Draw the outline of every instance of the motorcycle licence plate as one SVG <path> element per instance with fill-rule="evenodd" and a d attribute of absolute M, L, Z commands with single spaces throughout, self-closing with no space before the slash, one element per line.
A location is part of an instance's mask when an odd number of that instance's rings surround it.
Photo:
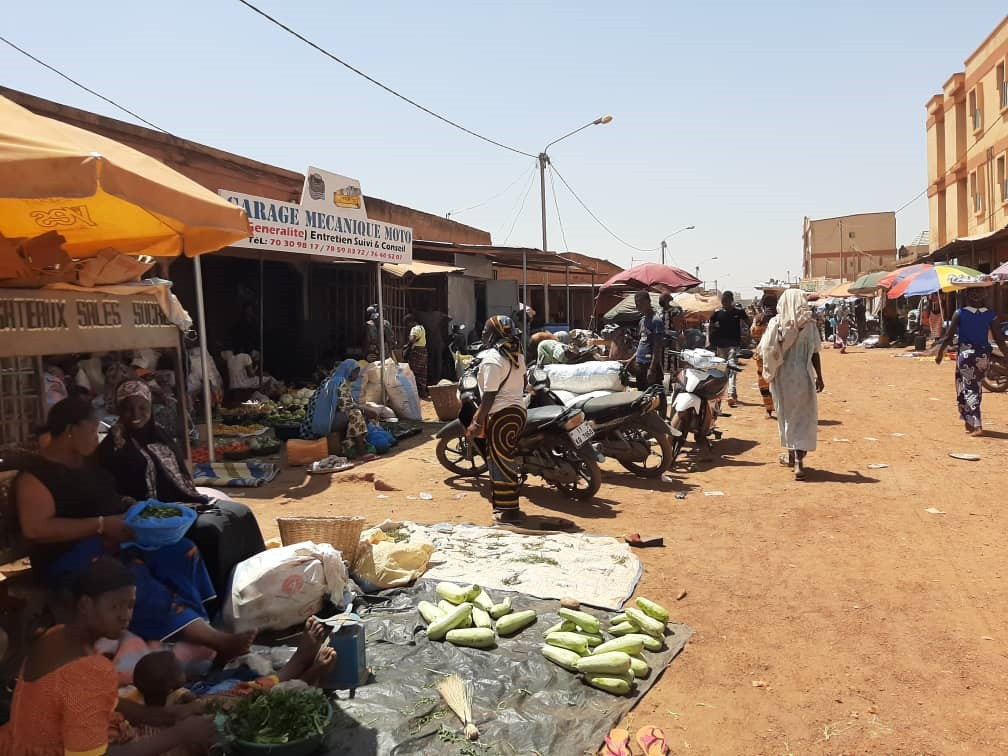
<path fill-rule="evenodd" d="M 590 423 L 585 422 L 575 428 L 569 432 L 569 436 L 576 447 L 580 447 L 589 442 L 595 435 L 594 429 Z"/>

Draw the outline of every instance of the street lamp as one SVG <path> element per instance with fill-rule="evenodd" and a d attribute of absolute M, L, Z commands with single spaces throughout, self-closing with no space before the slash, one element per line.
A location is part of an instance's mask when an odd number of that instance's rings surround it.
<path fill-rule="evenodd" d="M 662 265 L 666 265 L 666 254 L 667 240 L 687 230 L 691 230 L 695 229 L 695 225 L 688 225 L 677 230 L 663 238 L 660 243 L 661 253 L 661 261 Z"/>
<path fill-rule="evenodd" d="M 547 152 L 550 147 L 587 128 L 597 125 L 606 125 L 614 119 L 611 115 L 604 115 L 548 143 L 538 157 L 540 174 L 541 204 L 542 250 L 545 255 L 548 251 L 547 240 L 547 211 L 545 177 L 546 167 L 550 161 Z M 544 276 L 544 316 L 549 319 L 549 300 L 548 287 L 549 281 L 548 272 Z M 527 307 L 528 300 L 527 287 L 527 265 L 523 258 L 523 295 Z M 570 292 L 568 286 L 567 293 L 567 316 L 570 320 Z M 525 314 L 525 330 L 527 334 L 527 314 Z"/>
<path fill-rule="evenodd" d="M 700 274 L 700 266 L 701 265 L 697 264 L 695 270 L 695 276 L 697 279 L 702 281 Z M 719 260 L 719 256 L 715 256 L 703 261 L 705 265 L 708 262 Z"/>

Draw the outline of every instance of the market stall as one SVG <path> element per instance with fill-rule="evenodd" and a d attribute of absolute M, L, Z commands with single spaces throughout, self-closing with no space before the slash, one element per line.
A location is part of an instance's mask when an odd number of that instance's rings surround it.
<path fill-rule="evenodd" d="M 181 331 L 169 319 L 153 294 L 112 294 L 100 288 L 88 292 L 41 289 L 0 288 L 0 447 L 8 451 L 32 446 L 35 440 L 35 429 L 44 419 L 52 396 L 53 371 L 62 365 L 87 357 L 99 359 L 103 356 L 123 366 L 131 365 L 140 353 L 160 352 L 173 366 L 175 428 L 182 432 L 186 427 L 185 381 L 182 370 Z M 8 561 L 10 543 L 2 543 L 0 563 Z M 187 435 L 179 431 L 175 440 L 186 449 Z M 108 412 L 114 411 L 100 397 L 95 401 Z M 70 384 L 75 385 L 74 376 L 70 376 Z"/>

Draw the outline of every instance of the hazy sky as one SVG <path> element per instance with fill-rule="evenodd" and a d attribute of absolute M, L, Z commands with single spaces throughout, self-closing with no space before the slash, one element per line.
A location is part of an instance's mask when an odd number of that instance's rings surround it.
<path fill-rule="evenodd" d="M 925 103 L 1004 16 L 1004 0 L 799 3 L 566 2 L 326 2 L 307 0 L 259 0 L 258 6 L 391 87 L 477 132 L 535 154 L 549 141 L 607 112 L 615 117 L 550 149 L 555 165 L 591 209 L 617 234 L 637 247 L 655 248 L 662 236 L 688 224 L 697 225 L 669 242 L 671 261 L 744 292 L 759 280 L 801 271 L 801 218 L 896 209 L 926 187 Z M 347 71 L 232 0 L 179 0 L 173 3 L 47 1 L 7 7 L 0 34 L 173 134 L 300 172 L 309 164 L 359 178 L 366 193 L 438 214 L 477 205 L 510 187 L 501 197 L 454 218 L 490 231 L 495 242 L 540 246 L 538 179 L 519 212 L 535 163 L 451 129 Z M 577 251 L 629 265 L 632 258 L 658 260 L 658 253 L 635 252 L 609 236 L 556 182 L 565 246 L 550 196 L 550 248 Z M 0 43 L 0 83 L 47 98 L 128 120 L 124 115 Z M 926 197 L 898 214 L 898 241 L 907 243 L 928 225 Z"/>

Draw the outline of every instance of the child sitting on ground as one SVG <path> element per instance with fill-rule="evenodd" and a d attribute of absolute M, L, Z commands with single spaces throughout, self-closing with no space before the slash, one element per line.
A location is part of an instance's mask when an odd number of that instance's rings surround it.
<path fill-rule="evenodd" d="M 134 671 L 134 685 L 121 691 L 119 711 L 133 724 L 160 727 L 169 726 L 179 720 L 205 711 L 206 699 L 196 699 L 192 692 L 184 688 L 185 680 L 181 664 L 172 652 L 162 651 L 146 655 L 137 664 Z M 336 653 L 331 647 L 322 647 L 328 633 L 327 627 L 313 617 L 308 619 L 298 647 L 290 661 L 276 674 L 255 679 L 237 673 L 235 678 L 223 678 L 214 683 L 210 689 L 211 695 L 240 696 L 259 690 L 268 690 L 280 683 L 293 680 L 301 680 L 310 685 L 317 685 L 336 663 Z"/>

